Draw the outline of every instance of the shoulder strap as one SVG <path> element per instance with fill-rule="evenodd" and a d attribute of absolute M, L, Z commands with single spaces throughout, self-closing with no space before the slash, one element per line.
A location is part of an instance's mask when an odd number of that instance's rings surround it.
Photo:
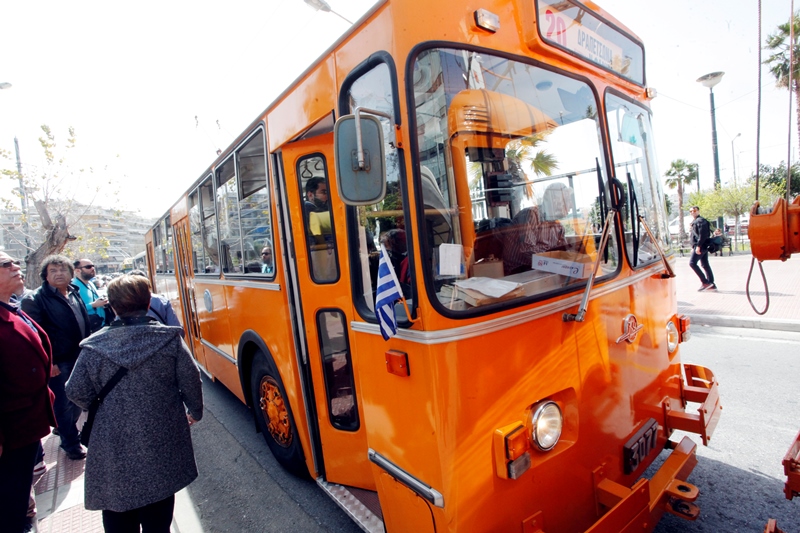
<path fill-rule="evenodd" d="M 106 384 L 100 392 L 97 397 L 97 401 L 102 401 L 104 398 L 124 376 L 127 373 L 128 369 L 124 367 L 120 367 L 120 368 L 110 380 Z"/>

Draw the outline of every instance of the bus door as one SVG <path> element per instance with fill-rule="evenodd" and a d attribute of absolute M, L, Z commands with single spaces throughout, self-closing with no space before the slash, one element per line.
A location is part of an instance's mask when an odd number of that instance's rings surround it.
<path fill-rule="evenodd" d="M 306 345 L 313 386 L 324 465 L 325 478 L 328 482 L 363 487 L 375 487 L 368 461 L 366 437 L 360 405 L 349 330 L 353 310 L 346 250 L 345 210 L 336 193 L 333 157 L 333 133 L 293 143 L 282 149 L 286 193 L 288 198 L 296 262 L 297 290 L 300 300 L 294 302 L 301 330 L 299 337 Z"/>
<path fill-rule="evenodd" d="M 186 336 L 185 339 L 187 344 L 200 365 L 206 369 L 205 353 L 200 343 L 200 334 L 198 326 L 194 285 L 194 277 L 191 271 L 192 265 L 192 260 L 189 236 L 189 218 L 183 218 L 174 225 L 175 252 L 178 258 L 176 269 L 179 285 L 178 289 L 183 312 L 183 323 Z"/>

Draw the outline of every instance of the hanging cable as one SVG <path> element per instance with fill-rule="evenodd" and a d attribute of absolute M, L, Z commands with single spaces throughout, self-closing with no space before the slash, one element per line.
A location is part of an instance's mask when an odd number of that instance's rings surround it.
<path fill-rule="evenodd" d="M 791 162 L 792 156 L 791 142 L 792 132 L 792 119 L 791 115 L 792 103 L 792 98 L 797 89 L 796 85 L 796 75 L 794 61 L 795 37 L 794 33 L 795 25 L 794 0 L 790 0 L 791 10 L 789 24 L 790 30 L 789 53 L 789 79 L 787 84 L 789 91 L 789 119 L 787 157 L 787 174 L 786 183 L 787 181 L 786 200 L 788 205 L 791 201 L 791 170 L 792 166 Z"/>
<path fill-rule="evenodd" d="M 761 47 L 762 7 L 761 0 L 758 0 L 757 4 L 758 8 L 758 27 L 757 36 L 758 40 L 757 47 L 758 51 L 757 116 L 756 143 L 756 163 L 755 186 L 755 202 L 758 203 L 759 196 L 760 166 L 760 143 L 761 121 L 762 91 L 761 82 L 762 70 Z M 767 282 L 760 260 L 758 263 L 765 289 L 766 301 L 763 311 L 759 311 L 756 307 L 750 295 L 750 282 L 753 270 L 756 260 L 753 255 L 746 283 L 746 293 L 748 302 L 756 314 L 763 315 L 768 311 L 770 300 Z M 791 84 L 790 86 L 790 95 L 791 93 Z"/>

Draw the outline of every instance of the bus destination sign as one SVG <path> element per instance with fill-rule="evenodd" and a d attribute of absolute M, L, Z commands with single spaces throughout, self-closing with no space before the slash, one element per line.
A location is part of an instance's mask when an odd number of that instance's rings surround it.
<path fill-rule="evenodd" d="M 579 56 L 639 85 L 644 85 L 643 52 L 641 45 L 580 5 L 570 0 L 538 0 L 538 27 L 542 38 L 546 41 Z"/>

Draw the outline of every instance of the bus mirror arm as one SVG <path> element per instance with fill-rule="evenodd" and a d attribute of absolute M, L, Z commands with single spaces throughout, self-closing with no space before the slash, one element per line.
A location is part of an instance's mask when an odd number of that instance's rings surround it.
<path fill-rule="evenodd" d="M 363 112 L 382 117 L 392 120 L 392 118 L 389 114 L 379 111 L 361 107 L 355 107 L 355 124 L 357 148 L 357 160 L 358 170 L 365 170 L 365 154 L 362 141 L 361 120 L 360 114 Z"/>
<path fill-rule="evenodd" d="M 661 246 L 655 238 L 642 215 L 638 215 L 639 222 L 643 226 L 651 241 L 655 246 L 665 267 L 665 272 L 661 274 L 662 279 L 673 278 L 676 276 L 669 263 Z"/>
<path fill-rule="evenodd" d="M 610 209 L 606 217 L 603 228 L 600 245 L 592 272 L 588 279 L 587 283 L 577 314 L 565 313 L 561 316 L 564 322 L 583 322 L 587 311 L 589 297 L 592 289 L 594 280 L 597 274 L 600 262 L 607 243 L 612 221 L 617 213 L 616 209 Z"/>

